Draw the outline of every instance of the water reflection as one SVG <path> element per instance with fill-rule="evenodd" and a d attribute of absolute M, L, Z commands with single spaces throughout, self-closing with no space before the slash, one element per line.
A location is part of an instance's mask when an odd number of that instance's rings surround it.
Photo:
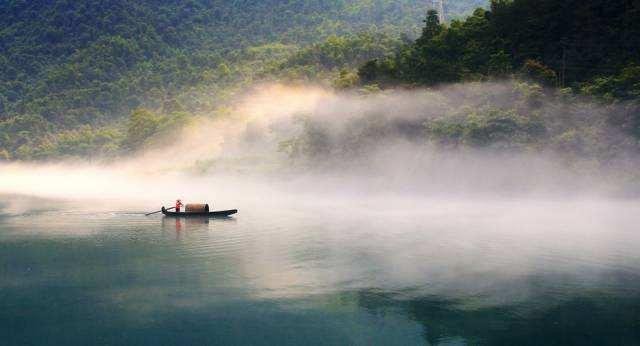
<path fill-rule="evenodd" d="M 568 295 L 552 290 L 544 290 L 526 300 L 517 303 L 509 302 L 493 306 L 470 306 L 462 299 L 452 299 L 435 295 L 420 296 L 410 292 L 394 292 L 372 289 L 358 291 L 358 304 L 373 313 L 378 313 L 392 307 L 402 309 L 412 319 L 423 325 L 425 340 L 430 344 L 436 345 L 455 340 L 462 340 L 469 345 L 635 345 L 640 343 L 640 330 L 638 326 L 640 319 L 640 292 L 609 292 L 594 287 Z M 526 285 L 532 287 L 548 285 L 551 278 L 533 276 L 525 279 Z M 636 277 L 629 284 L 640 286 L 640 277 Z"/>
<path fill-rule="evenodd" d="M 207 230 L 210 222 L 208 218 L 196 218 L 166 217 L 162 217 L 161 222 L 161 228 L 163 232 L 175 232 L 177 240 L 179 239 L 182 233 L 186 231 L 192 231 Z"/>
<path fill-rule="evenodd" d="M 210 219 L 209 217 L 162 217 L 161 222 L 161 226 L 162 232 L 166 234 L 167 232 L 171 233 L 175 232 L 176 236 L 176 239 L 181 239 L 182 234 L 186 232 L 196 232 L 208 230 L 215 226 L 215 223 L 223 223 L 221 222 L 232 223 L 237 221 L 234 218 L 230 217 Z"/>
<path fill-rule="evenodd" d="M 310 344 L 413 344 L 532 345 L 543 344 L 640 344 L 640 258 L 638 254 L 640 236 L 635 227 L 640 216 L 636 207 L 608 206 L 574 211 L 575 206 L 530 204 L 495 205 L 491 208 L 430 208 L 425 211 L 382 214 L 350 211 L 292 212 L 253 209 L 240 217 L 228 219 L 148 217 L 121 213 L 71 214 L 48 213 L 0 219 L 0 336 L 10 344 L 92 344 L 98 335 L 101 344 Z"/>

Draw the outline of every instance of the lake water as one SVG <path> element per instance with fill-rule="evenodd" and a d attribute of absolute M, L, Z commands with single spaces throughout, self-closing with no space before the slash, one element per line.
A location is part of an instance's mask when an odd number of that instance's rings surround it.
<path fill-rule="evenodd" d="M 145 209 L 122 211 L 115 207 L 92 211 L 79 204 L 61 209 L 26 207 L 0 210 L 0 341 L 2 345 L 49 344 L 82 345 L 96 344 L 123 345 L 263 345 L 411 345 L 418 344 L 461 345 L 640 345 L 640 203 L 627 201 L 490 200 L 434 200 L 397 203 L 383 209 L 367 203 L 344 202 L 333 208 L 328 204 L 302 203 L 228 205 L 241 211 L 231 219 L 175 219 L 134 214 Z"/>

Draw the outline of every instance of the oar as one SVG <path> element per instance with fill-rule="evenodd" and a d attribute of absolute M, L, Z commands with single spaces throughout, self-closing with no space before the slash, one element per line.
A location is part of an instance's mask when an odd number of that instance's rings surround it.
<path fill-rule="evenodd" d="M 163 210 L 158 210 L 160 211 L 157 211 L 145 214 L 145 216 L 147 216 L 161 212 Z M 170 207 L 172 208 L 167 208 L 164 210 L 168 210 L 175 209 L 175 207 Z"/>

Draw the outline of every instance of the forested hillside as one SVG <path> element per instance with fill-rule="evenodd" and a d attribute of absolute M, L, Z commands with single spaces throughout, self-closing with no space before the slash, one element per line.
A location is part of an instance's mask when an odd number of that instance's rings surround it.
<path fill-rule="evenodd" d="M 493 0 L 489 9 L 478 9 L 468 18 L 440 24 L 438 14 L 432 10 L 427 14 L 420 37 L 403 45 L 387 56 L 381 56 L 360 65 L 355 80 L 364 91 L 377 92 L 386 101 L 375 109 L 356 115 L 345 112 L 344 117 L 350 117 L 347 130 L 335 133 L 334 126 L 321 119 L 307 117 L 301 124 L 297 135 L 283 142 L 283 148 L 293 159 L 311 164 L 329 162 L 333 158 L 346 162 L 373 157 L 362 151 L 399 140 L 410 142 L 423 149 L 434 148 L 443 153 L 461 153 L 478 150 L 495 155 L 535 155 L 555 157 L 560 164 L 584 176 L 597 175 L 607 171 L 614 180 L 622 177 L 639 186 L 638 166 L 640 151 L 640 3 L 636 1 L 616 0 L 573 1 L 557 0 Z M 401 108 L 426 102 L 403 115 Z M 402 89 L 421 94 L 402 98 Z M 379 102 L 375 97 L 368 102 Z"/>
<path fill-rule="evenodd" d="M 97 145 L 93 141 L 111 142 L 121 134 L 112 127 L 104 133 L 92 133 L 94 129 L 129 115 L 133 109 L 144 107 L 163 113 L 181 110 L 198 111 L 222 102 L 232 91 L 257 79 L 273 76 L 285 67 L 292 67 L 283 73 L 290 77 L 314 79 L 329 66 L 353 65 L 376 56 L 383 56 L 396 47 L 402 34 L 409 38 L 417 34 L 426 9 L 423 1 L 410 0 L 280 1 L 276 0 L 231 2 L 216 0 L 169 1 L 165 0 L 125 1 L 12 0 L 0 2 L 0 141 L 0 156 L 24 158 L 45 157 L 63 153 L 31 149 L 43 144 L 55 146 L 59 139 L 49 134 L 70 130 L 71 137 L 93 137 L 83 150 L 71 154 L 87 154 Z M 447 7 L 450 16 L 459 16 L 487 3 L 483 0 L 457 0 Z M 204 105 L 201 95 L 208 96 Z"/>
<path fill-rule="evenodd" d="M 432 141 L 458 145 L 481 146 L 507 142 L 506 147 L 541 148 L 552 142 L 590 153 L 603 163 L 623 147 L 626 153 L 637 148 L 640 135 L 640 5 L 637 1 L 621 0 L 568 1 L 558 0 L 452 0 L 447 2 L 448 23 L 441 23 L 424 1 L 407 0 L 293 1 L 230 2 L 209 0 L 175 1 L 157 0 L 131 1 L 4 1 L 0 7 L 0 63 L 0 158 L 25 160 L 120 155 L 142 148 L 151 138 L 189 121 L 194 114 L 220 115 L 238 92 L 264 81 L 305 81 L 339 89 L 362 90 L 368 93 L 381 89 L 435 87 L 452 83 L 510 81 L 514 89 L 510 101 L 491 101 L 498 96 L 487 94 L 482 109 L 466 110 L 453 106 L 435 119 L 420 119 L 404 126 Z M 634 137 L 609 141 L 612 130 Z M 594 101 L 598 104 L 597 117 L 586 111 Z"/>
<path fill-rule="evenodd" d="M 523 85 L 527 85 L 525 93 L 539 100 L 524 108 L 514 96 L 511 102 L 487 102 L 483 108 L 451 116 L 442 115 L 437 121 L 429 120 L 425 125 L 426 136 L 447 143 L 491 145 L 496 142 L 517 142 L 524 137 L 531 138 L 530 129 L 538 136 L 544 133 L 535 144 L 540 148 L 554 142 L 570 142 L 571 151 L 600 151 L 599 160 L 606 164 L 623 146 L 640 148 L 640 2 L 623 0 L 562 1 L 558 0 L 493 0 L 489 9 L 477 9 L 471 17 L 446 24 L 439 23 L 437 13 L 432 11 L 428 13 L 421 36 L 392 55 L 371 60 L 359 67 L 359 81 L 364 85 L 371 84 L 381 87 L 427 87 L 460 82 L 483 82 L 509 79 L 516 80 L 514 90 L 522 91 Z M 625 139 L 625 144 L 612 143 L 612 129 L 632 136 Z M 527 127 L 525 122 L 543 120 L 541 133 L 539 127 Z M 594 101 L 600 115 L 594 118 Z"/>
<path fill-rule="evenodd" d="M 479 79 L 489 76 L 505 76 L 524 68 L 538 75 L 538 80 L 549 85 L 577 87 L 598 77 L 615 75 L 638 64 L 640 55 L 640 2 L 624 0 L 560 1 L 556 0 L 493 0 L 488 10 L 478 9 L 467 19 L 454 21 L 448 25 L 438 22 L 437 13 L 431 12 L 426 19 L 422 34 L 415 42 L 406 46 L 402 52 L 391 58 L 372 61 L 362 68 L 362 76 L 368 82 L 374 81 L 393 84 L 400 82 L 429 85 Z"/>

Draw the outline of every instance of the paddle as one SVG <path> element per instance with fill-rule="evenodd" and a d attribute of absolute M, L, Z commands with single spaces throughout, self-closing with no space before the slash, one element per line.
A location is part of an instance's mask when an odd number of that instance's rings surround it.
<path fill-rule="evenodd" d="M 145 214 L 145 216 L 147 216 L 161 212 L 163 210 L 158 210 L 160 211 L 157 211 Z M 164 210 L 168 210 L 175 209 L 175 207 L 170 207 L 172 208 L 167 208 Z"/>

